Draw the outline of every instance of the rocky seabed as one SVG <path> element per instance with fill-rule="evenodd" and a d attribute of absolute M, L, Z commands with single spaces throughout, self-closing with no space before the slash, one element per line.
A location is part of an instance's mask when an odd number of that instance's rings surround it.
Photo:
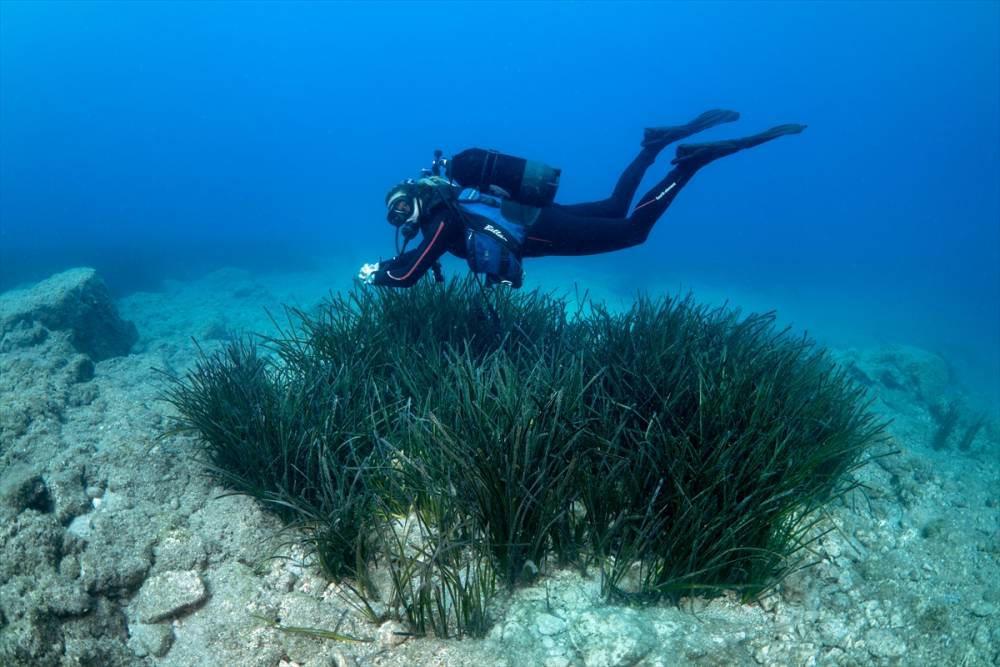
<path fill-rule="evenodd" d="M 828 511 L 823 534 L 803 558 L 812 565 L 789 576 L 771 596 L 749 605 L 728 596 L 637 609 L 602 603 L 596 572 L 554 571 L 494 605 L 495 624 L 485 640 L 413 639 L 399 622 L 373 626 L 295 550 L 282 546 L 278 522 L 245 497 L 229 496 L 207 478 L 192 457 L 194 442 L 161 434 L 169 422 L 168 406 L 159 399 L 163 372 L 181 372 L 196 358 L 192 334 L 207 348 L 237 331 L 266 329 L 261 302 L 281 302 L 285 294 L 234 271 L 114 303 L 94 271 L 79 268 L 0 299 L 0 665 L 293 666 L 402 665 L 591 667 L 706 665 L 1000 665 L 1000 423 L 994 413 L 966 447 L 959 449 L 960 434 L 941 440 L 941 404 L 966 404 L 943 359 L 927 351 L 903 346 L 836 352 L 876 396 L 875 409 L 894 420 L 890 428 L 898 454 L 879 459 L 859 471 L 865 488 Z M 280 631 L 267 619 L 280 619 L 282 626 L 325 629 L 362 641 L 322 639 Z"/>

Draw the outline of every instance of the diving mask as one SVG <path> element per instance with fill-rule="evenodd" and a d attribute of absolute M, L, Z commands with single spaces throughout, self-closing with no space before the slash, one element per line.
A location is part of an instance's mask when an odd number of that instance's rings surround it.
<path fill-rule="evenodd" d="M 408 197 L 406 193 L 400 193 L 389 201 L 387 208 L 387 220 L 394 226 L 398 227 L 416 217 L 415 214 L 418 208 L 415 198 Z"/>
<path fill-rule="evenodd" d="M 398 228 L 405 239 L 409 239 L 416 235 L 419 229 L 419 219 L 421 211 L 419 198 L 413 193 L 406 190 L 402 190 L 392 194 L 387 203 L 387 219 L 389 223 Z"/>

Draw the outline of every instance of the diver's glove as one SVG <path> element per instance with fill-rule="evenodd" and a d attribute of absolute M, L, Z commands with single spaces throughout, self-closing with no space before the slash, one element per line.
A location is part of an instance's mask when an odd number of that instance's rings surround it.
<path fill-rule="evenodd" d="M 374 279 L 374 274 L 379 270 L 379 263 L 367 263 L 362 266 L 357 277 L 364 284 L 372 284 Z"/>

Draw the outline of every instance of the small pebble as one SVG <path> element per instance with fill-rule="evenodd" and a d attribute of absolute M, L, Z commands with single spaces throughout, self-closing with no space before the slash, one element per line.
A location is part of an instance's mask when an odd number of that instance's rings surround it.
<path fill-rule="evenodd" d="M 378 642 L 381 647 L 385 648 L 398 646 L 404 642 L 409 638 L 409 631 L 405 625 L 396 621 L 388 621 L 380 626 L 377 633 Z"/>

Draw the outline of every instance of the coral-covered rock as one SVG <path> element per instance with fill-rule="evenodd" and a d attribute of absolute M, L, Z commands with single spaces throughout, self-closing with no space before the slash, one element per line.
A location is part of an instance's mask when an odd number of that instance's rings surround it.
<path fill-rule="evenodd" d="M 28 289 L 11 291 L 0 296 L 0 335 L 7 344 L 22 344 L 38 339 L 37 324 L 49 330 L 70 332 L 73 346 L 96 361 L 127 354 L 139 336 L 134 324 L 121 318 L 104 282 L 92 268 L 78 268 L 59 273 Z"/>

